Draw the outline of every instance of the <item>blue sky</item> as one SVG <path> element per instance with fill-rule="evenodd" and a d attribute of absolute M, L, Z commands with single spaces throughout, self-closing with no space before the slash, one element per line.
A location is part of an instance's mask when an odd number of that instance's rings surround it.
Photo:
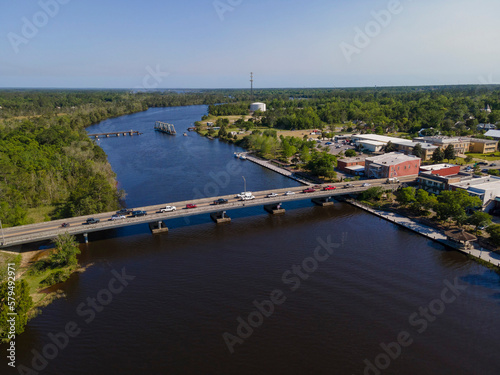
<path fill-rule="evenodd" d="M 500 83 L 500 50 L 498 46 L 500 1 L 496 0 L 309 0 L 187 0 L 181 1 L 161 0 L 56 0 L 24 1 L 4 0 L 0 20 L 0 87 L 181 88 L 235 88 L 248 87 L 250 70 L 255 73 L 255 87 L 332 87 L 485 83 Z"/>

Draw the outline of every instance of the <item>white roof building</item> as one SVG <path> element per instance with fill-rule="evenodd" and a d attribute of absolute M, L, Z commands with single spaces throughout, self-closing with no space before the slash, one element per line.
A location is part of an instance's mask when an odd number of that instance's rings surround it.
<path fill-rule="evenodd" d="M 490 200 L 494 200 L 495 198 L 500 196 L 500 177 L 490 176 L 486 176 L 488 177 L 475 178 L 466 181 L 450 184 L 450 187 L 454 188 L 467 190 L 470 195 L 475 195 L 481 198 L 483 205 L 487 204 Z"/>

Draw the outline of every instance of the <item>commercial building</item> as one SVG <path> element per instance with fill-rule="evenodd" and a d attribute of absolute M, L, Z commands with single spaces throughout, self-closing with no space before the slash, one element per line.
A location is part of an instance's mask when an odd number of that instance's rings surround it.
<path fill-rule="evenodd" d="M 373 152 L 379 152 L 390 142 L 395 146 L 397 151 L 408 155 L 412 154 L 415 146 L 420 143 L 422 150 L 422 160 L 430 160 L 434 151 L 439 147 L 425 142 L 414 142 L 410 140 L 373 134 L 358 134 L 352 136 L 352 139 L 355 144 L 362 147 L 366 150 Z"/>
<path fill-rule="evenodd" d="M 420 166 L 420 172 L 424 173 L 429 172 L 430 174 L 442 176 L 446 176 L 457 175 L 460 171 L 460 167 L 459 165 L 447 164 L 438 164 L 434 165 Z"/>
<path fill-rule="evenodd" d="M 365 159 L 365 176 L 369 177 L 380 178 L 403 177 L 403 176 L 418 175 L 421 161 L 421 159 L 412 155 L 406 155 L 402 153 L 394 152 Z"/>
<path fill-rule="evenodd" d="M 429 143 L 438 147 L 444 150 L 450 143 L 454 147 L 456 154 L 464 154 L 469 151 L 471 142 L 470 143 L 471 139 L 467 138 L 452 137 L 438 136 L 425 136 L 412 139 L 415 142 L 422 142 Z"/>
<path fill-rule="evenodd" d="M 485 154 L 489 153 L 493 153 L 497 151 L 497 149 L 498 141 L 494 140 L 482 139 L 471 139 L 470 147 L 469 152 Z"/>
<path fill-rule="evenodd" d="M 340 171 L 354 175 L 364 175 L 365 159 L 360 157 L 354 157 L 352 158 L 339 159 L 337 162 L 337 169 Z"/>
<path fill-rule="evenodd" d="M 430 193 L 438 195 L 445 190 L 451 190 L 450 184 L 458 183 L 463 181 L 470 180 L 473 178 L 470 174 L 463 173 L 454 175 L 443 176 L 435 174 L 428 172 L 424 172 L 419 175 L 417 180 L 418 186 L 421 189 L 425 190 Z"/>
<path fill-rule="evenodd" d="M 491 210 L 496 208 L 498 204 L 498 200 L 500 196 L 500 177 L 490 176 L 486 176 L 488 177 L 474 178 L 468 180 L 450 184 L 450 188 L 453 190 L 462 189 L 466 190 L 470 195 L 474 195 L 479 197 L 483 204 L 483 209 L 488 212 Z"/>

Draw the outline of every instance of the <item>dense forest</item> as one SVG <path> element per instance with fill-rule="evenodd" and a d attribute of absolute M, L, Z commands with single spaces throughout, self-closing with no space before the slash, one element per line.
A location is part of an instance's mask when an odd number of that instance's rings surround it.
<path fill-rule="evenodd" d="M 105 119 L 141 111 L 154 107 L 217 103 L 224 100 L 224 95 L 218 92 L 202 93 L 177 93 L 173 92 L 155 93 L 134 93 L 122 91 L 77 91 L 5 90 L 0 93 L 0 219 L 4 226 L 22 225 L 37 221 L 61 218 L 113 210 L 118 208 L 121 194 L 116 188 L 115 176 L 102 149 L 88 138 L 85 127 Z"/>

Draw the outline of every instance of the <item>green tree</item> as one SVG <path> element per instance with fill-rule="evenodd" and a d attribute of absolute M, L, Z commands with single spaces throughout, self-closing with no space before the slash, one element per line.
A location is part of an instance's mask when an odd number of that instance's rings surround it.
<path fill-rule="evenodd" d="M 399 203 L 403 205 L 407 205 L 415 201 L 416 199 L 416 192 L 415 188 L 411 187 L 407 187 L 401 189 L 396 192 L 396 199 Z"/>
<path fill-rule="evenodd" d="M 456 156 L 455 149 L 452 144 L 449 144 L 446 148 L 444 152 L 444 159 L 450 160 L 455 159 Z"/>
<path fill-rule="evenodd" d="M 357 154 L 355 150 L 351 149 L 347 149 L 345 152 L 345 156 L 348 157 L 355 157 Z"/>
<path fill-rule="evenodd" d="M 6 281 L 0 284 L 0 340 L 4 341 L 8 341 L 9 331 L 10 324 L 9 324 L 8 319 L 13 317 L 7 313 L 16 313 L 15 326 L 15 331 L 16 335 L 21 334 L 24 330 L 29 318 L 29 312 L 33 306 L 33 302 L 30 293 L 28 283 L 23 279 L 15 281 L 14 285 L 10 284 Z M 8 299 L 9 295 L 12 291 L 14 292 L 13 296 L 15 300 L 14 311 L 10 310 L 11 305 L 8 304 L 13 301 Z"/>
<path fill-rule="evenodd" d="M 469 164 L 473 161 L 473 157 L 471 155 L 467 155 L 465 159 L 465 163 L 468 164 Z"/>
<path fill-rule="evenodd" d="M 300 160 L 305 164 L 309 163 L 310 160 L 311 162 L 311 155 L 309 147 L 306 146 L 308 145 L 304 145 L 301 150 L 300 153 Z"/>
<path fill-rule="evenodd" d="M 444 220 L 446 221 L 450 219 L 455 221 L 459 225 L 463 224 L 467 219 L 467 210 L 483 206 L 480 198 L 476 196 L 470 196 L 466 190 L 460 189 L 455 191 L 442 191 L 437 199 L 438 201 L 434 208 L 440 220 Z"/>
<path fill-rule="evenodd" d="M 433 153 L 432 156 L 432 160 L 437 163 L 439 163 L 443 161 L 445 156 L 443 150 L 442 152 L 441 148 L 437 148 Z"/>
<path fill-rule="evenodd" d="M 384 134 L 384 128 L 383 130 L 382 126 L 377 126 L 375 129 L 375 134 L 381 135 Z"/>
<path fill-rule="evenodd" d="M 385 152 L 390 153 L 388 152 L 393 152 L 397 150 L 397 146 L 395 145 L 390 141 L 386 144 L 385 148 Z"/>
<path fill-rule="evenodd" d="M 490 240 L 495 246 L 499 247 L 500 245 L 500 225 L 498 224 L 493 224 L 486 228 L 486 232 L 490 235 Z"/>
<path fill-rule="evenodd" d="M 488 213 L 481 211 L 475 211 L 467 220 L 467 222 L 475 227 L 475 231 L 477 232 L 478 228 L 481 226 L 486 226 L 492 223 L 492 217 Z"/>
<path fill-rule="evenodd" d="M 422 147 L 420 143 L 417 143 L 414 147 L 412 151 L 412 154 L 420 158 L 423 158 L 423 154 L 424 155 Z"/>
<path fill-rule="evenodd" d="M 307 164 L 307 168 L 314 174 L 319 176 L 323 176 L 328 178 L 332 178 L 336 176 L 336 171 L 335 173 L 334 169 L 337 164 L 336 156 L 323 152 L 322 153 L 314 152 L 311 159 Z"/>
<path fill-rule="evenodd" d="M 383 189 L 380 185 L 376 187 L 372 187 L 366 190 L 359 195 L 359 199 L 365 201 L 380 200 L 383 194 Z"/>
<path fill-rule="evenodd" d="M 78 244 L 73 236 L 68 233 L 61 234 L 53 241 L 55 245 L 55 250 L 52 254 L 50 258 L 50 262 L 56 267 L 73 266 L 77 264 L 77 255 L 80 254 L 79 244 Z"/>
<path fill-rule="evenodd" d="M 222 124 L 218 133 L 219 137 L 223 138 L 227 137 L 228 133 L 225 125 L 223 124 Z"/>

